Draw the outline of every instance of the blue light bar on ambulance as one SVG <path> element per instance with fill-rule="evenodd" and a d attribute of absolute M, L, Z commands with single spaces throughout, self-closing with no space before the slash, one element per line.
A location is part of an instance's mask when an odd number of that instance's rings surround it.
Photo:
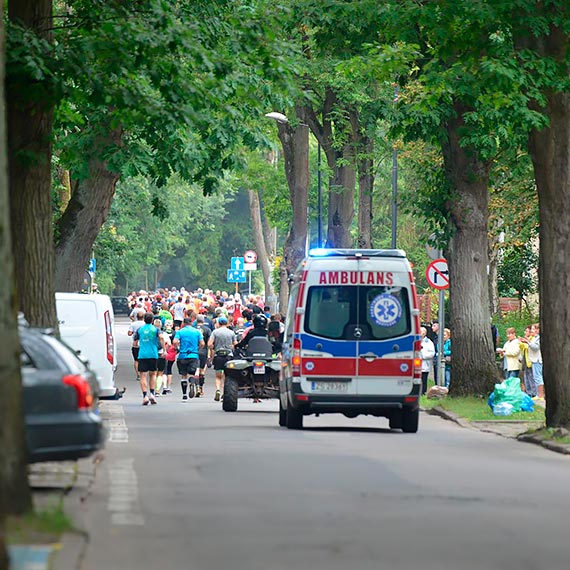
<path fill-rule="evenodd" d="M 352 249 L 314 248 L 309 250 L 308 256 L 313 258 L 320 257 L 367 257 L 390 257 L 405 258 L 406 256 L 405 251 L 398 249 L 385 249 L 381 250 L 377 249 Z"/>

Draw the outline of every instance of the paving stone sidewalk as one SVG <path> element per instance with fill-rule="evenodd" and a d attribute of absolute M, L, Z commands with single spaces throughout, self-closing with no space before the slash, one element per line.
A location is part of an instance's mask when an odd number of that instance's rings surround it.
<path fill-rule="evenodd" d="M 570 455 L 570 445 L 555 442 L 542 436 L 527 432 L 541 427 L 544 422 L 536 421 L 527 421 L 508 419 L 480 421 L 474 421 L 470 422 L 454 413 L 444 409 L 441 407 L 437 406 L 423 411 L 432 415 L 437 415 L 447 420 L 452 421 L 464 428 L 469 429 L 477 429 L 484 432 L 493 433 L 500 436 L 517 440 L 523 442 L 536 444 L 559 453 Z M 544 407 L 543 402 L 538 404 Z"/>

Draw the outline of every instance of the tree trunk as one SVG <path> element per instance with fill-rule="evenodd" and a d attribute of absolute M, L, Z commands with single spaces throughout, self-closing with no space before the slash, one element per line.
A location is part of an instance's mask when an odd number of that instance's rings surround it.
<path fill-rule="evenodd" d="M 374 179 L 374 165 L 373 161 L 374 143 L 372 139 L 366 135 L 359 135 L 358 133 L 357 138 L 358 144 L 357 148 L 358 156 L 358 187 L 359 191 L 358 200 L 358 225 L 357 248 L 372 248 L 372 202 Z"/>
<path fill-rule="evenodd" d="M 464 125 L 463 115 L 468 109 L 456 102 L 455 106 L 456 116 L 448 121 L 447 128 L 448 138 L 442 145 L 446 175 L 452 191 L 452 196 L 448 208 L 455 231 L 446 251 L 449 268 L 450 288 L 450 323 L 452 347 L 451 395 L 474 395 L 487 394 L 498 380 L 498 373 L 495 363 L 495 356 L 491 333 L 487 268 L 488 262 L 488 180 L 490 163 L 482 161 L 473 149 L 461 147 L 460 132 Z"/>
<path fill-rule="evenodd" d="M 333 162 L 329 161 L 329 166 L 333 172 L 329 185 L 328 225 L 327 236 L 327 248 L 350 248 L 354 244 L 350 233 L 352 222 L 354 218 L 354 197 L 356 181 L 356 174 L 353 162 L 353 154 L 351 144 L 345 144 L 340 155 L 335 158 Z"/>
<path fill-rule="evenodd" d="M 10 209 L 17 294 L 19 307 L 32 326 L 57 327 L 54 293 L 54 263 L 51 192 L 51 169 L 53 106 L 49 85 L 24 85 L 9 77 L 6 82 L 8 115 L 8 151 L 10 186 Z M 42 38 L 49 39 L 49 30 L 52 26 L 52 0 L 21 0 L 7 4 L 9 19 L 29 28 Z M 27 95 L 31 93 L 46 93 L 43 100 L 30 100 Z"/>
<path fill-rule="evenodd" d="M 67 208 L 58 223 L 59 233 L 59 241 L 56 248 L 56 275 L 55 282 L 58 291 L 79 291 L 82 285 L 84 272 L 86 271 L 94 243 L 101 228 L 107 218 L 115 192 L 116 184 L 120 177 L 119 173 L 110 171 L 105 161 L 99 158 L 93 158 L 89 161 L 88 178 L 78 182 Z M 108 133 L 106 141 L 100 141 L 97 148 L 100 156 L 108 149 L 121 145 L 122 129 L 117 129 Z"/>
<path fill-rule="evenodd" d="M 282 315 L 286 315 L 288 307 L 288 303 L 290 290 L 289 286 L 287 269 L 284 263 L 279 267 L 280 282 L 279 297 L 279 311 Z"/>
<path fill-rule="evenodd" d="M 546 426 L 570 428 L 570 228 L 570 93 L 549 94 L 545 111 L 550 120 L 550 127 L 532 132 L 529 142 L 529 148 L 533 163 L 539 198 L 540 243 L 539 264 L 540 317 L 541 327 L 541 347 L 546 398 Z"/>
<path fill-rule="evenodd" d="M 263 236 L 266 250 L 270 261 L 274 260 L 276 255 L 277 229 L 270 226 L 269 221 L 265 213 L 264 205 L 260 198 L 260 207 L 261 219 L 263 231 Z"/>
<path fill-rule="evenodd" d="M 301 261 L 305 257 L 308 227 L 307 213 L 308 209 L 309 168 L 308 160 L 309 144 L 309 132 L 306 126 L 300 124 L 294 127 L 289 123 L 278 123 L 278 133 L 283 149 L 286 176 L 288 184 L 293 213 L 292 223 L 284 245 L 283 258 L 283 263 L 288 275 L 294 272 Z M 303 110 L 299 108 L 296 116 L 302 121 L 304 117 Z"/>
<path fill-rule="evenodd" d="M 2 396 L 0 400 L 0 568 L 5 568 L 6 554 L 4 539 L 4 523 L 8 514 L 22 514 L 30 510 L 32 506 L 30 490 L 28 484 L 25 431 L 17 322 L 17 306 L 15 294 L 14 268 L 10 227 L 9 190 L 7 168 L 6 143 L 6 123 L 4 89 L 4 20 L 0 24 L 0 215 L 0 266 L 2 270 L 2 277 L 0 281 L 0 337 L 2 341 L 2 354 L 0 358 L 0 383 L 2 387 Z"/>
<path fill-rule="evenodd" d="M 261 266 L 264 280 L 265 292 L 265 296 L 266 302 L 270 297 L 274 298 L 274 293 L 271 281 L 271 267 L 263 233 L 263 229 L 261 217 L 260 204 L 258 191 L 248 190 L 249 205 L 254 237 L 258 256 L 258 260 Z"/>
<path fill-rule="evenodd" d="M 333 126 L 333 110 L 340 114 L 346 109 L 339 109 L 336 94 L 329 86 L 325 90 L 325 97 L 322 110 L 322 125 L 313 108 L 306 108 L 305 113 L 306 119 L 313 133 L 319 142 L 325 154 L 328 166 L 332 172 L 329 183 L 328 222 L 326 247 L 333 248 L 346 248 L 351 247 L 353 241 L 350 233 L 352 222 L 354 218 L 354 197 L 356 182 L 356 176 L 353 144 L 354 140 L 351 125 L 339 121 Z M 347 136 L 346 142 L 338 150 L 335 140 L 343 131 Z"/>
<path fill-rule="evenodd" d="M 70 174 L 69 170 L 58 167 L 57 170 L 57 176 L 60 184 L 59 193 L 59 208 L 62 213 L 65 211 L 70 200 L 72 192 L 71 185 Z"/>
<path fill-rule="evenodd" d="M 489 295 L 490 302 L 489 303 L 490 311 L 492 316 L 498 316 L 500 308 L 498 288 L 498 260 L 500 249 L 500 243 L 498 237 L 491 237 L 489 241 L 488 253 L 489 257 L 489 273 L 488 277 Z"/>

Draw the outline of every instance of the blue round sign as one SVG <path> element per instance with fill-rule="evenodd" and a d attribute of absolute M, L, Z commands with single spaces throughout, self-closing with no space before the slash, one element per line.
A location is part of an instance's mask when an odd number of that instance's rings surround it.
<path fill-rule="evenodd" d="M 370 315 L 373 321 L 378 325 L 384 327 L 390 327 L 396 324 L 401 319 L 402 313 L 402 307 L 398 298 L 388 293 L 384 293 L 374 298 L 370 305 Z"/>

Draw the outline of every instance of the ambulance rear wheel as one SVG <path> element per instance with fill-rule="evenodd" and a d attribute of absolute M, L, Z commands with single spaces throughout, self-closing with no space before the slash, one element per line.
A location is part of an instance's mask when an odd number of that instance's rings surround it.
<path fill-rule="evenodd" d="M 290 406 L 288 406 L 286 410 L 286 427 L 289 429 L 303 429 L 303 415 L 300 411 L 295 409 Z"/>
<path fill-rule="evenodd" d="M 281 399 L 279 399 L 279 426 L 283 426 L 282 427 L 286 426 L 286 419 L 287 413 L 286 409 L 282 407 Z"/>
<path fill-rule="evenodd" d="M 419 410 L 408 410 L 404 409 L 402 413 L 402 429 L 404 433 L 415 433 L 418 431 L 419 419 Z"/>

